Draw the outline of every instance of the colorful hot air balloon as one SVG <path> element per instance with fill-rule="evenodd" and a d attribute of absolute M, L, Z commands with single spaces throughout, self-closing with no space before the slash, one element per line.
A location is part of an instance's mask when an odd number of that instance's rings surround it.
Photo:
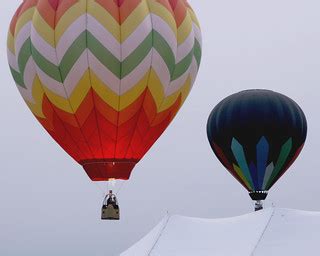
<path fill-rule="evenodd" d="M 268 191 L 275 183 L 286 171 L 298 156 L 303 147 L 306 138 L 307 130 L 307 122 L 304 114 L 300 107 L 291 99 L 281 94 L 267 90 L 247 90 L 232 95 L 224 99 L 214 108 L 209 117 L 207 127 L 207 133 L 210 144 L 216 156 L 225 167 L 249 192 L 252 199 L 258 201 L 256 205 L 258 209 L 262 207 L 260 200 L 265 200 Z"/>
<path fill-rule="evenodd" d="M 111 179 L 129 179 L 132 169 L 146 153 L 171 122 L 187 97 L 196 77 L 201 57 L 201 35 L 199 25 L 195 15 L 186 0 L 24 0 L 12 19 L 8 39 L 8 57 L 12 74 L 20 92 L 33 114 L 55 140 L 70 156 L 83 166 L 92 181 L 103 181 Z"/>

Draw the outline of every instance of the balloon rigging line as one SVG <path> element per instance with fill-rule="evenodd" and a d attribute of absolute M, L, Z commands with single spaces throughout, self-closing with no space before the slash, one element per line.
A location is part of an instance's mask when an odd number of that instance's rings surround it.
<path fill-rule="evenodd" d="M 115 194 L 116 195 L 118 195 L 121 190 L 124 186 L 125 182 L 123 181 L 122 181 L 118 190 Z"/>
<path fill-rule="evenodd" d="M 95 182 L 93 182 L 94 184 L 98 189 L 99 190 L 100 190 L 102 197 L 105 197 L 105 192 L 103 188 L 101 187 L 99 183 Z"/>

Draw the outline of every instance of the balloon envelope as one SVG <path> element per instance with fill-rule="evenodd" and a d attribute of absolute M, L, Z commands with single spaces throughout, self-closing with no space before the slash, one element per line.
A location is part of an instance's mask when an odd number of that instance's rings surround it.
<path fill-rule="evenodd" d="M 210 144 L 214 152 L 219 160 L 240 183 L 249 191 L 268 191 L 290 166 L 299 154 L 305 142 L 307 131 L 307 122 L 304 114 L 300 107 L 291 99 L 284 95 L 268 90 L 247 90 L 232 95 L 221 101 L 213 110 L 209 117 L 207 127 L 207 133 Z"/>
<path fill-rule="evenodd" d="M 83 166 L 91 180 L 128 179 L 132 169 L 150 148 L 170 123 L 187 97 L 196 77 L 201 57 L 201 35 L 198 22 L 194 13 L 185 0 L 76 0 L 25 0 L 18 9 L 12 20 L 8 37 L 8 57 L 11 71 L 20 92 L 32 112 L 47 131 L 66 152 Z"/>

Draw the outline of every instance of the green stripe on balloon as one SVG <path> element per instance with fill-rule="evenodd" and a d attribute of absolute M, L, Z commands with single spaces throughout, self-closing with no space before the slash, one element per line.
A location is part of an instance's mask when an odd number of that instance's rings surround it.
<path fill-rule="evenodd" d="M 201 47 L 197 40 L 195 40 L 195 44 L 193 48 L 179 63 L 175 64 L 175 56 L 167 42 L 165 40 L 157 31 L 153 30 L 135 50 L 122 62 L 119 60 L 94 37 L 89 31 L 85 31 L 78 36 L 66 52 L 58 66 L 46 59 L 36 48 L 31 42 L 30 38 L 25 42 L 20 52 L 18 61 L 20 70 L 24 71 L 26 64 L 32 53 L 32 57 L 39 68 L 50 77 L 58 82 L 62 83 L 66 78 L 82 54 L 87 49 L 109 70 L 117 77 L 121 79 L 131 73 L 146 57 L 152 49 L 152 46 L 158 52 L 166 64 L 171 76 L 171 80 L 174 80 L 178 78 L 186 72 L 190 66 L 194 55 L 199 66 L 200 62 L 201 56 Z M 19 85 L 21 85 L 21 80 L 17 79 Z M 16 73 L 12 73 L 17 77 Z"/>
<path fill-rule="evenodd" d="M 21 48 L 18 54 L 18 59 L 17 59 L 20 72 L 22 79 L 24 76 L 24 74 L 27 63 L 29 60 L 31 56 L 31 49 L 30 51 L 31 44 L 31 40 L 29 37 L 24 43 Z"/>
<path fill-rule="evenodd" d="M 251 187 L 254 188 L 249 169 L 244 152 L 242 145 L 234 138 L 232 140 L 231 148 L 234 155 L 244 175 Z"/>
<path fill-rule="evenodd" d="M 188 54 L 188 55 L 177 64 L 173 75 L 171 79 L 172 81 L 175 80 L 184 74 L 188 68 L 189 68 L 192 61 L 194 55 L 193 50 Z"/>
<path fill-rule="evenodd" d="M 23 78 L 22 78 L 20 73 L 15 70 L 10 66 L 10 70 L 13 77 L 15 81 L 15 82 L 17 85 L 26 89 L 26 87 L 24 83 Z"/>
<path fill-rule="evenodd" d="M 61 78 L 64 82 L 70 72 L 77 62 L 80 57 L 86 49 L 87 47 L 87 35 L 86 30 L 79 35 L 79 36 L 72 44 L 69 48 L 68 50 L 63 57 L 60 63 L 59 68 L 61 74 Z"/>
<path fill-rule="evenodd" d="M 202 53 L 201 48 L 201 46 L 197 39 L 195 39 L 194 51 L 194 55 L 197 62 L 198 68 L 199 68 L 201 60 Z"/>
<path fill-rule="evenodd" d="M 292 145 L 292 138 L 289 138 L 287 141 L 281 148 L 280 154 L 278 158 L 277 162 L 270 178 L 268 181 L 266 188 L 269 190 L 273 181 L 278 175 L 282 169 L 291 151 Z"/>
<path fill-rule="evenodd" d="M 121 77 L 121 64 L 119 60 L 106 48 L 89 32 L 87 33 L 88 47 L 93 55 L 98 59 L 103 66 L 104 66 L 110 71 L 118 78 L 120 79 Z"/>
<path fill-rule="evenodd" d="M 122 62 L 119 60 L 106 48 L 88 31 L 84 31 L 72 44 L 63 57 L 58 67 L 49 61 L 32 45 L 32 54 L 38 67 L 49 76 L 58 82 L 62 82 L 67 76 L 80 57 L 84 50 L 88 48 L 93 55 L 108 69 L 116 76 L 121 79 L 133 71 L 145 58 L 149 53 L 153 47 L 157 51 L 164 61 L 170 73 L 172 80 L 177 78 L 187 71 L 192 60 L 193 48 L 190 52 L 176 67 L 175 56 L 167 42 L 157 31 L 153 30 L 135 50 Z M 30 48 L 30 41 L 28 41 L 29 45 L 26 46 L 26 49 Z M 174 75 L 176 68 L 178 71 Z M 60 70 L 59 66 L 64 68 Z M 201 54 L 200 50 L 196 51 Z"/>
<path fill-rule="evenodd" d="M 145 59 L 152 49 L 153 39 L 152 33 L 150 33 L 138 47 L 123 61 L 122 65 L 122 69 L 121 78 L 123 78 L 129 74 Z"/>
<path fill-rule="evenodd" d="M 156 31 L 154 31 L 153 34 L 154 38 L 152 39 L 154 40 L 153 44 L 154 47 L 163 59 L 166 64 L 168 69 L 170 73 L 170 77 L 173 77 L 174 72 L 176 64 L 175 60 L 175 56 L 166 40 Z"/>
<path fill-rule="evenodd" d="M 42 56 L 40 52 L 31 44 L 32 54 L 32 56 L 35 62 L 40 69 L 46 74 L 53 79 L 61 83 L 62 83 L 61 76 L 61 74 L 58 67 L 54 64 L 46 59 L 46 58 Z"/>
<path fill-rule="evenodd" d="M 200 62 L 201 56 L 201 47 L 196 39 L 194 47 L 177 65 L 175 62 L 175 57 L 170 47 L 163 37 L 158 32 L 153 30 L 135 50 L 122 62 L 119 60 L 106 48 L 88 31 L 83 31 L 66 52 L 58 66 L 47 60 L 31 43 L 30 38 L 26 41 L 21 51 L 21 55 L 19 63 L 20 70 L 24 70 L 27 60 L 30 56 L 30 47 L 31 47 L 33 57 L 38 67 L 51 78 L 61 83 L 65 80 L 71 70 L 85 50 L 88 48 L 93 55 L 109 70 L 120 79 L 122 79 L 134 70 L 145 58 L 149 53 L 153 47 L 160 55 L 166 64 L 171 76 L 171 80 L 174 80 L 178 78 L 186 72 L 190 66 L 194 55 L 199 66 Z"/>

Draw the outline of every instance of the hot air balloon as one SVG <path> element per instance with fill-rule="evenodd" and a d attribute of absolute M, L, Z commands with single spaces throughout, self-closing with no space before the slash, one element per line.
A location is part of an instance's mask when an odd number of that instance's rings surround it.
<path fill-rule="evenodd" d="M 209 142 L 215 154 L 219 160 L 224 166 L 249 192 L 250 197 L 256 201 L 255 208 L 257 210 L 262 209 L 262 202 L 266 197 L 269 190 L 286 171 L 296 159 L 303 147 L 307 133 L 307 122 L 304 114 L 300 107 L 293 100 L 282 94 L 268 90 L 246 90 L 232 95 L 224 99 L 214 108 L 209 117 L 207 125 L 207 133 Z"/>
<path fill-rule="evenodd" d="M 201 33 L 197 19 L 187 0 L 24 0 L 12 19 L 8 37 L 8 59 L 13 77 L 24 100 L 37 119 L 57 143 L 76 161 L 81 164 L 92 181 L 128 180 L 132 170 L 172 121 L 188 95 L 196 78 L 201 56 Z"/>

